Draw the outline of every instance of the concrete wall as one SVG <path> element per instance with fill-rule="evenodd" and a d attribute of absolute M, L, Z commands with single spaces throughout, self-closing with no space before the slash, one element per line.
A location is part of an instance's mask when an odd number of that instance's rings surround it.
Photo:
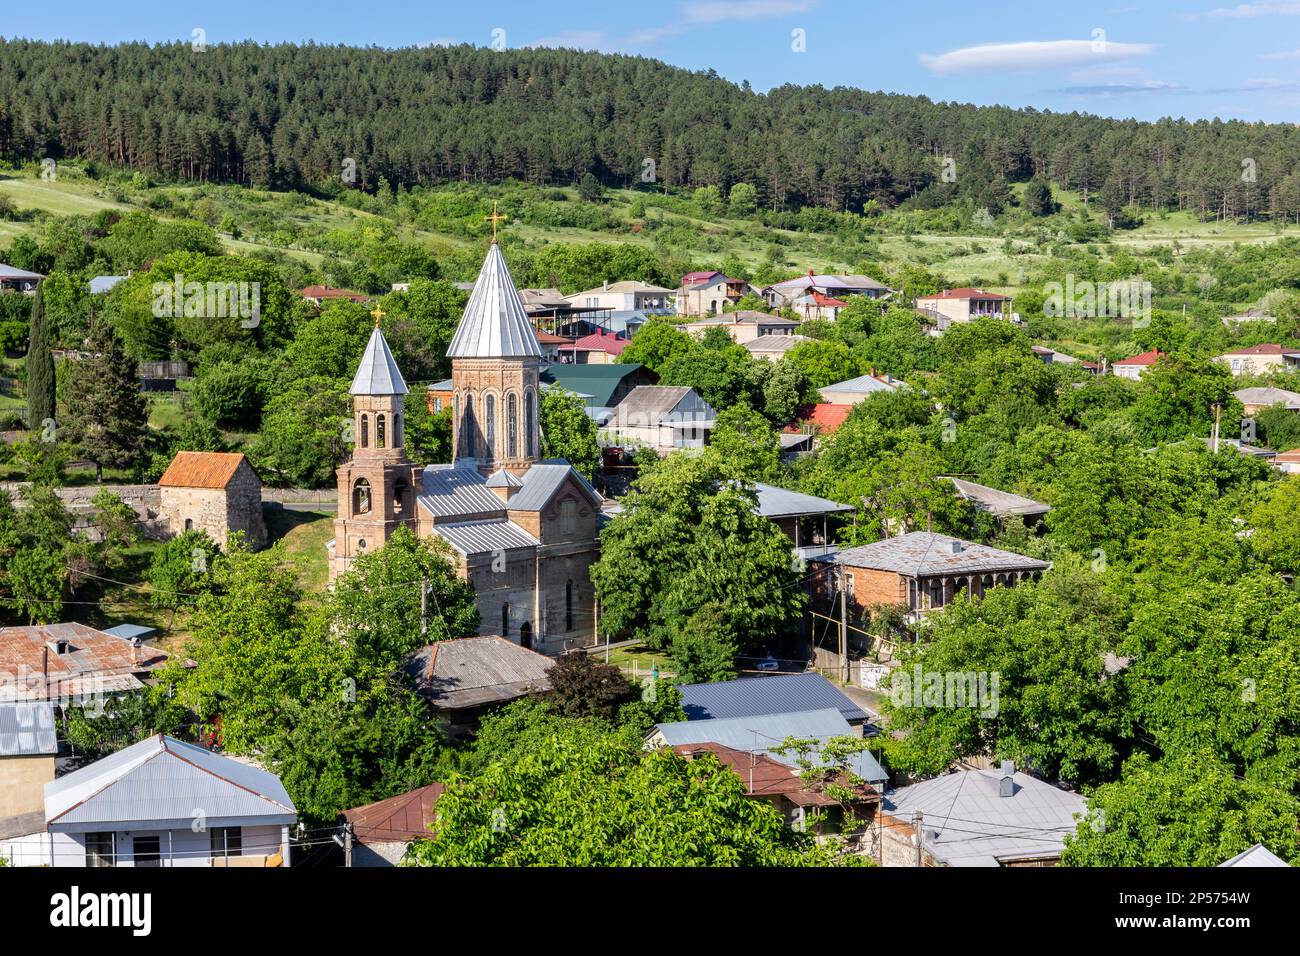
<path fill-rule="evenodd" d="M 44 810 L 44 784 L 53 780 L 55 775 L 55 759 L 53 755 L 17 756 L 0 758 L 0 818 L 15 816 Z"/>
<path fill-rule="evenodd" d="M 163 867 L 211 867 L 211 836 L 209 831 L 195 832 L 189 828 L 179 829 L 144 829 L 133 831 L 116 831 L 116 867 L 131 867 L 135 865 L 133 850 L 135 837 L 158 836 Z M 86 867 L 85 833 L 43 833 L 0 843 L 0 854 L 12 860 L 14 866 Z M 287 829 L 279 825 L 256 825 L 242 827 L 242 856 L 269 856 L 286 849 L 285 866 L 290 864 L 287 842 Z"/>

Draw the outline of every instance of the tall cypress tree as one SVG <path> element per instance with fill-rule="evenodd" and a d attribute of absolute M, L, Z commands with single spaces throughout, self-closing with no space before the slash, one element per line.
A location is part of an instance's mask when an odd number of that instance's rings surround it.
<path fill-rule="evenodd" d="M 144 452 L 147 433 L 148 408 L 137 378 L 135 362 L 126 354 L 121 341 L 109 323 L 101 318 L 93 324 L 88 344 L 92 355 L 70 367 L 66 385 L 65 406 L 60 422 L 65 438 L 77 445 L 82 455 L 96 464 L 97 480 L 102 481 L 104 467 L 128 467 L 138 462 Z"/>
<path fill-rule="evenodd" d="M 43 304 L 43 282 L 37 286 L 33 299 L 29 335 L 29 346 L 26 358 L 28 411 L 28 428 L 34 430 L 40 430 L 45 419 L 53 419 L 55 412 L 55 370 L 50 348 L 49 331 Z"/>

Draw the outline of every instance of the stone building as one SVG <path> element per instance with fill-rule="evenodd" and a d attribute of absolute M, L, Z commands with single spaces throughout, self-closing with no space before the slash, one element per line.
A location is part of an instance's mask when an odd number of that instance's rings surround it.
<path fill-rule="evenodd" d="M 242 453 L 227 453 L 182 451 L 177 454 L 159 481 L 160 495 L 160 514 L 172 535 L 178 535 L 188 530 L 203 530 L 221 547 L 225 547 L 228 533 L 242 531 L 248 546 L 255 550 L 266 545 L 267 535 L 262 509 L 262 487 L 259 477 Z"/>
<path fill-rule="evenodd" d="M 331 579 L 344 572 L 359 553 L 383 545 L 399 526 L 409 526 L 421 537 L 439 536 L 452 548 L 460 575 L 474 585 L 484 634 L 499 634 L 522 646 L 553 654 L 595 641 L 595 600 L 589 570 L 599 554 L 598 525 L 602 497 L 564 460 L 542 460 L 538 404 L 542 350 L 498 246 L 493 241 L 448 351 L 453 367 L 451 386 L 453 462 L 420 469 L 405 457 L 401 413 L 407 387 L 378 326 L 372 334 L 351 389 L 357 445 L 352 459 L 339 468 L 339 507 L 335 540 L 329 543 Z"/>

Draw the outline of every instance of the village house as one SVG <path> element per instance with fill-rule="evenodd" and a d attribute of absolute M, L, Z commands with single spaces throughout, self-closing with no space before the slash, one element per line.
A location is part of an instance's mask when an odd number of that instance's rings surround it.
<path fill-rule="evenodd" d="M 453 738 L 463 738 L 474 731 L 483 715 L 514 700 L 551 689 L 548 674 L 555 661 L 494 634 L 435 642 L 410 653 L 403 664 L 403 670 L 415 692 L 429 702 L 439 721 Z M 502 624 L 508 625 L 504 607 Z"/>
<path fill-rule="evenodd" d="M 1221 321 L 1223 325 L 1230 328 L 1244 323 L 1261 322 L 1275 323 L 1277 318 L 1265 309 L 1259 308 L 1254 308 L 1237 315 L 1224 317 Z"/>
<path fill-rule="evenodd" d="M 734 304 L 748 294 L 755 294 L 754 288 L 745 280 L 728 277 L 719 273 L 691 273 L 683 277 L 682 285 L 674 293 L 674 309 L 678 316 L 699 316 L 722 315 L 725 305 Z"/>
<path fill-rule="evenodd" d="M 879 860 L 884 866 L 1041 867 L 1059 864 L 1066 835 L 1073 833 L 1087 809 L 1087 799 L 1015 770 L 1013 763 L 1006 761 L 998 768 L 959 771 L 886 792 L 881 806 L 880 849 Z"/>
<path fill-rule="evenodd" d="M 338 510 L 334 539 L 327 543 L 331 580 L 346 572 L 358 555 L 382 546 L 403 526 L 422 538 L 438 537 L 450 546 L 457 573 L 475 589 L 483 635 L 500 634 L 512 642 L 550 654 L 590 644 L 594 639 L 595 599 L 588 569 L 598 556 L 601 495 L 565 461 L 541 459 L 538 408 L 542 351 L 497 244 L 492 243 L 447 353 L 452 360 L 452 463 L 418 468 L 404 451 L 404 398 L 408 390 L 377 321 L 350 388 L 356 443 L 351 458 L 338 468 Z"/>
<path fill-rule="evenodd" d="M 436 818 L 436 803 L 446 788 L 442 783 L 435 783 L 380 801 L 344 811 L 340 815 L 340 838 L 345 847 L 345 867 L 392 867 L 400 864 L 411 844 L 418 840 L 432 838 L 430 828 Z"/>
<path fill-rule="evenodd" d="M 878 376 L 873 368 L 869 374 L 834 383 L 817 390 L 823 403 L 835 405 L 846 405 L 851 406 L 863 401 L 873 394 L 898 391 L 906 388 L 905 383 L 887 374 Z"/>
<path fill-rule="evenodd" d="M 695 339 L 701 339 L 711 328 L 723 328 L 735 343 L 745 345 L 764 337 L 786 337 L 795 335 L 799 321 L 752 310 L 738 310 L 684 324 L 678 327 Z"/>
<path fill-rule="evenodd" d="M 936 533 L 918 531 L 907 533 L 865 545 L 843 548 L 812 559 L 812 568 L 825 572 L 814 577 L 814 595 L 827 605 L 844 590 L 850 618 L 861 618 L 863 611 L 882 606 L 904 608 L 911 623 L 944 606 L 963 593 L 978 598 L 996 586 L 1012 586 L 1024 580 L 1039 580 L 1051 563 Z"/>
<path fill-rule="evenodd" d="M 0 263 L 0 291 L 10 291 L 31 294 L 35 292 L 37 285 L 46 277 L 41 274 Z"/>
<path fill-rule="evenodd" d="M 1276 469 L 1284 474 L 1291 475 L 1300 474 L 1300 449 L 1296 449 L 1285 452 L 1279 453 L 1272 459 L 1272 464 Z"/>
<path fill-rule="evenodd" d="M 54 779 L 57 744 L 54 704 L 47 700 L 0 701 L 0 832 L 19 821 L 19 830 L 27 829 L 30 820 L 14 820 L 44 813 L 44 785 Z"/>
<path fill-rule="evenodd" d="M 810 269 L 806 274 L 765 287 L 760 294 L 772 308 L 795 308 L 800 299 L 814 301 L 814 295 L 845 302 L 853 296 L 862 296 L 874 300 L 886 300 L 898 293 L 870 277 L 854 274 L 816 274 Z"/>
<path fill-rule="evenodd" d="M 853 409 L 853 403 L 827 403 L 823 402 L 809 405 L 801 405 L 796 410 L 795 418 L 783 428 L 785 433 L 799 433 L 812 434 L 819 438 L 834 434 L 843 424 Z"/>
<path fill-rule="evenodd" d="M 1233 395 L 1242 403 L 1245 415 L 1252 417 L 1262 410 L 1279 405 L 1289 411 L 1300 411 L 1300 392 L 1271 387 L 1251 387 L 1234 391 Z"/>
<path fill-rule="evenodd" d="M 834 534 L 843 517 L 854 510 L 852 506 L 816 496 L 759 482 L 753 482 L 757 500 L 756 512 L 776 524 L 790 539 L 796 561 L 823 554 L 832 549 Z"/>
<path fill-rule="evenodd" d="M 1110 366 L 1112 374 L 1118 377 L 1136 381 L 1159 360 L 1165 356 L 1164 352 L 1154 349 L 1140 354 L 1116 361 Z"/>
<path fill-rule="evenodd" d="M 1022 517 L 1026 525 L 1036 524 L 1051 510 L 1051 506 L 1026 497 L 955 477 L 948 477 L 959 497 L 970 502 L 975 510 L 986 513 L 998 518 Z"/>
<path fill-rule="evenodd" d="M 717 412 L 689 386 L 652 385 L 635 387 L 615 408 L 604 425 L 610 442 L 624 446 L 647 447 L 662 455 L 684 448 L 702 448 L 706 442 L 706 435 L 715 427 Z"/>
<path fill-rule="evenodd" d="M 916 298 L 916 308 L 935 320 L 939 332 L 945 331 L 952 323 L 965 323 L 988 317 L 999 319 L 1011 319 L 1009 312 L 1011 297 L 976 288 L 964 287 L 944 290 L 936 294 Z"/>
<path fill-rule="evenodd" d="M 123 639 L 75 621 L 43 625 L 0 627 L 0 701 L 53 701 L 61 705 L 81 703 L 92 707 L 106 697 L 139 691 L 150 674 L 166 662 L 168 654 L 138 639 Z"/>
<path fill-rule="evenodd" d="M 359 304 L 367 304 L 372 300 L 372 296 L 351 290 L 332 288 L 326 285 L 310 285 L 299 290 L 298 294 L 305 300 L 319 306 L 331 301 L 344 300 Z"/>
<path fill-rule="evenodd" d="M 160 514 L 173 536 L 191 530 L 204 531 L 218 546 L 225 548 L 229 534 L 242 532 L 247 546 L 255 550 L 266 545 L 267 535 L 263 514 L 261 481 L 243 453 L 180 451 L 160 479 Z"/>
<path fill-rule="evenodd" d="M 1101 371 L 1102 367 L 1100 363 L 1080 360 L 1074 356 L 1041 345 L 1032 345 L 1031 350 L 1045 365 L 1065 365 L 1076 366 L 1089 373 L 1095 375 Z"/>
<path fill-rule="evenodd" d="M 673 290 L 660 287 L 638 280 L 629 280 L 609 283 L 566 296 L 566 302 L 587 308 L 615 311 L 647 311 L 667 313 L 672 307 Z"/>
<path fill-rule="evenodd" d="M 679 685 L 686 720 L 712 720 L 835 709 L 859 736 L 864 735 L 870 715 L 820 673 L 799 673 L 735 679 L 728 681 Z"/>
<path fill-rule="evenodd" d="M 1257 375 L 1278 372 L 1291 372 L 1300 366 L 1300 349 L 1287 347 L 1274 343 L 1268 343 L 1236 349 L 1216 356 L 1213 361 L 1228 365 L 1234 375 Z"/>
<path fill-rule="evenodd" d="M 803 342 L 812 341 L 809 337 L 801 335 L 765 335 L 745 343 L 744 346 L 753 358 L 776 362 L 786 357 L 789 352 Z"/>
<path fill-rule="evenodd" d="M 18 866 L 93 867 L 278 867 L 290 865 L 290 827 L 296 823 L 298 813 L 278 777 L 262 768 L 159 733 L 44 785 L 42 823 L 38 830 L 0 840 L 0 853 Z"/>
<path fill-rule="evenodd" d="M 584 365 L 562 364 L 551 366 L 540 372 L 543 388 L 549 386 L 559 387 L 583 397 L 589 412 L 599 409 L 611 409 L 616 406 L 635 388 L 644 385 L 655 385 L 658 381 L 658 375 L 639 363 L 615 363 L 606 365 Z"/>
<path fill-rule="evenodd" d="M 562 364 L 611 364 L 617 362 L 619 356 L 630 343 L 629 339 L 622 335 L 598 329 L 596 332 L 557 346 L 556 351 Z"/>

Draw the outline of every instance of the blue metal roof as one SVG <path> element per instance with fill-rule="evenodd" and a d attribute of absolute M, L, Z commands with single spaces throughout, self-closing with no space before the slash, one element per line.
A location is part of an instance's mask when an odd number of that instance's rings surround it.
<path fill-rule="evenodd" d="M 127 623 L 104 629 L 103 633 L 111 635 L 127 640 L 145 637 L 157 633 L 157 628 L 138 624 Z"/>
<path fill-rule="evenodd" d="M 686 685 L 680 687 L 683 697 L 683 706 L 688 720 L 697 720 L 794 713 L 834 708 L 848 721 L 865 722 L 869 715 L 819 673 L 747 678 L 718 683 Z"/>

